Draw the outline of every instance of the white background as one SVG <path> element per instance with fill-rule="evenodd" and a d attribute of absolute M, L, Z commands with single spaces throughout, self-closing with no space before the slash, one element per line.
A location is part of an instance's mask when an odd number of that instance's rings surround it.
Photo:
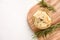
<path fill-rule="evenodd" d="M 29 27 L 27 23 L 27 14 L 31 7 L 35 5 L 36 4 L 38 0 L 0 0 L 0 40 L 32 40 L 32 34 L 33 34 Z"/>

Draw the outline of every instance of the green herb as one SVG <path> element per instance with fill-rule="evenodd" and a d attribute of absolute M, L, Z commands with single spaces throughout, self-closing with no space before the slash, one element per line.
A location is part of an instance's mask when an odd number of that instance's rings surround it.
<path fill-rule="evenodd" d="M 43 0 L 39 3 L 44 7 L 47 7 L 48 6 L 46 2 Z"/>
<path fill-rule="evenodd" d="M 40 5 L 43 7 L 45 7 L 49 10 L 52 11 L 50 10 L 55 11 L 54 7 L 53 7 L 45 2 L 46 1 L 42 0 L 39 4 Z"/>
<path fill-rule="evenodd" d="M 41 30 L 37 32 L 35 32 L 35 33 L 37 37 L 42 36 L 43 36 L 43 37 L 52 32 L 58 28 L 60 28 L 60 23 L 54 25 L 52 25 L 48 28 L 43 30 Z"/>

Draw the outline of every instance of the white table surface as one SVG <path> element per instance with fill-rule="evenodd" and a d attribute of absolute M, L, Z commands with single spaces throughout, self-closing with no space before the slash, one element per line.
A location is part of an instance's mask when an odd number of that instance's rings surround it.
<path fill-rule="evenodd" d="M 32 36 L 33 34 L 29 27 L 27 23 L 27 14 L 31 7 L 35 5 L 36 4 L 38 0 L 0 0 L 0 40 L 32 40 Z"/>

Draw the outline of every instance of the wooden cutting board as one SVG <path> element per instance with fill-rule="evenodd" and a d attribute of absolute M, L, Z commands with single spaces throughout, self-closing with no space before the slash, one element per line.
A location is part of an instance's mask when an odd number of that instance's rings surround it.
<path fill-rule="evenodd" d="M 33 25 L 32 15 L 36 12 L 36 10 L 38 10 L 40 8 L 39 5 L 36 5 L 31 8 L 27 16 L 27 21 L 28 21 L 28 23 L 33 32 L 39 31 L 40 30 Z M 56 29 L 56 31 L 53 32 L 53 33 L 47 35 L 48 36 L 43 38 L 43 37 L 38 37 L 38 40 L 60 40 L 60 29 L 59 28 L 58 29 Z M 51 13 L 51 14 L 49 14 L 51 18 L 52 17 L 53 18 L 53 21 L 52 24 L 54 24 L 59 21 L 55 21 L 54 14 Z M 55 21 L 55 22 L 54 21 Z"/>

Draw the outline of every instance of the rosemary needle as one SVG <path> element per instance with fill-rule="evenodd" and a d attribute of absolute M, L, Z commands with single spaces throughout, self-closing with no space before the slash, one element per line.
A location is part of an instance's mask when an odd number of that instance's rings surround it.
<path fill-rule="evenodd" d="M 37 32 L 35 32 L 36 36 L 38 37 L 39 36 L 43 36 L 43 37 L 50 33 L 58 28 L 60 28 L 60 23 L 54 25 L 50 25 L 52 26 L 46 29 L 42 30 L 41 30 Z"/>
<path fill-rule="evenodd" d="M 40 6 L 44 7 L 51 11 L 51 10 L 54 11 L 55 11 L 54 7 L 53 7 L 45 2 L 44 0 L 43 0 L 37 4 L 42 5 Z"/>

